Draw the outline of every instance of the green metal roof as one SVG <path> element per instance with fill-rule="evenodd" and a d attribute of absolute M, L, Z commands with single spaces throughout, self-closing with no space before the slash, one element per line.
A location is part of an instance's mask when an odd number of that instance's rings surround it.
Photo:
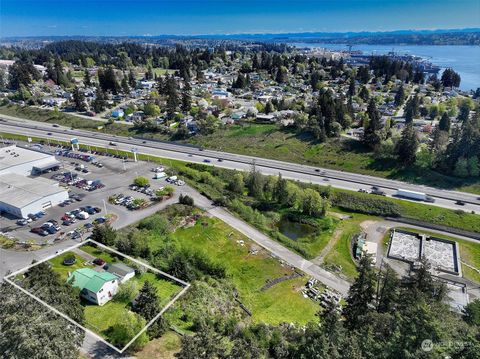
<path fill-rule="evenodd" d="M 90 291 L 95 293 L 99 291 L 106 282 L 118 279 L 116 276 L 108 272 L 97 272 L 90 268 L 83 268 L 75 270 L 72 274 L 68 279 L 68 283 L 74 278 L 72 285 L 81 289 L 82 290 L 85 288 Z"/>

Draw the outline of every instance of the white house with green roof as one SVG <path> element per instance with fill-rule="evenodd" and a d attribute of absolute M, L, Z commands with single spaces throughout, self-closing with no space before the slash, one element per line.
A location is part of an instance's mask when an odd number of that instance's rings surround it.
<path fill-rule="evenodd" d="M 97 272 L 90 268 L 82 268 L 74 271 L 69 277 L 67 281 L 73 286 L 79 288 L 81 291 L 81 297 L 91 302 L 102 306 L 111 299 L 117 293 L 119 285 L 119 278 L 114 274 L 107 272 Z"/>

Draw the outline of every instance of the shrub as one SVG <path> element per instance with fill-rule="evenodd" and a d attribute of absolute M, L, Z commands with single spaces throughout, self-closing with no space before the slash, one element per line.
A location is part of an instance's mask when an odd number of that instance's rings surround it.
<path fill-rule="evenodd" d="M 149 180 L 145 177 L 141 176 L 139 176 L 135 178 L 133 184 L 139 187 L 144 187 L 148 185 L 149 184 Z"/>
<path fill-rule="evenodd" d="M 356 193 L 336 192 L 332 200 L 333 205 L 344 210 L 367 214 L 385 216 L 392 216 L 396 217 L 401 215 L 401 207 L 396 203 L 380 198 L 376 198 L 371 195 L 367 195 Z"/>
<path fill-rule="evenodd" d="M 179 203 L 182 204 L 190 206 L 193 206 L 194 204 L 194 199 L 191 197 L 190 196 L 181 194 L 179 198 Z"/>
<path fill-rule="evenodd" d="M 129 303 L 133 301 L 138 292 L 138 286 L 136 282 L 132 281 L 128 281 L 121 285 L 120 285 L 119 289 L 117 293 L 114 298 L 117 301 L 123 302 L 125 303 Z"/>

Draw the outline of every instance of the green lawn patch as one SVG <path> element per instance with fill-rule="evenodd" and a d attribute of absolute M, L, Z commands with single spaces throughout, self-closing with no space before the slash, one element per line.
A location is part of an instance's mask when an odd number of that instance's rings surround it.
<path fill-rule="evenodd" d="M 96 257 L 96 258 L 100 258 L 104 260 L 105 262 L 110 263 L 114 263 L 118 261 L 118 259 L 113 255 L 108 252 L 108 251 L 93 247 L 93 246 L 87 244 L 80 247 L 81 250 Z"/>
<path fill-rule="evenodd" d="M 81 268 L 91 268 L 95 266 L 91 265 L 84 264 L 88 261 L 76 254 L 72 252 L 66 252 L 51 259 L 49 262 L 52 266 L 52 269 L 60 275 L 65 281 L 68 279 L 69 273 Z M 77 261 L 72 265 L 67 265 L 63 264 L 64 259 L 73 255 Z"/>
<path fill-rule="evenodd" d="M 101 306 L 91 304 L 85 301 L 84 303 L 85 325 L 86 327 L 108 339 L 108 332 L 109 328 L 117 324 L 121 323 L 121 318 L 126 315 L 130 311 L 123 303 L 112 300 Z"/>
<path fill-rule="evenodd" d="M 130 280 L 136 283 L 139 290 L 147 280 L 156 287 L 161 307 L 165 306 L 182 288 L 179 284 L 176 284 L 170 280 L 164 279 L 151 272 L 148 272 L 138 275 Z"/>
<path fill-rule="evenodd" d="M 324 259 L 324 266 L 329 267 L 338 267 L 342 269 L 339 271 L 349 279 L 353 279 L 357 273 L 356 265 L 353 260 L 351 254 L 351 242 L 354 235 L 361 232 L 361 228 L 359 224 L 366 216 L 357 216 L 353 219 L 345 220 L 340 224 L 338 229 L 342 231 L 340 236 L 335 244 L 327 254 Z"/>
<path fill-rule="evenodd" d="M 173 359 L 175 358 L 174 354 L 180 351 L 181 347 L 181 337 L 173 331 L 168 331 L 159 338 L 151 341 L 140 351 L 135 353 L 135 357 L 138 359 L 150 359 L 154 358 L 163 359 Z"/>
<path fill-rule="evenodd" d="M 265 291 L 261 291 L 267 280 L 283 277 L 294 273 L 293 269 L 285 265 L 281 265 L 279 261 L 273 258 L 252 241 L 220 220 L 215 218 L 201 217 L 194 226 L 178 229 L 170 235 L 177 244 L 195 252 L 201 252 L 214 262 L 224 265 L 227 270 L 228 278 L 233 282 L 239 293 L 239 298 L 246 307 L 253 312 L 252 320 L 256 322 L 265 322 L 271 324 L 283 322 L 307 323 L 318 309 L 318 305 L 310 300 L 304 298 L 298 291 L 308 278 L 300 278 L 287 280 L 270 288 Z M 166 239 L 152 233 L 149 237 L 150 243 L 158 246 L 158 242 Z M 255 255 L 248 253 L 253 247 L 260 251 Z M 245 241 L 243 246 L 237 241 Z"/>

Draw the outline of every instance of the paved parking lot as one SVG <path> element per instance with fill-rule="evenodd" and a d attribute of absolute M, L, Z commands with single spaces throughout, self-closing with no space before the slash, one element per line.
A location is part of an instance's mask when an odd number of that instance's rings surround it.
<path fill-rule="evenodd" d="M 57 206 L 46 210 L 46 215 L 41 218 L 22 227 L 16 224 L 16 219 L 12 218 L 0 217 L 0 225 L 2 232 L 8 232 L 20 241 L 26 241 L 33 240 L 37 243 L 52 243 L 60 234 L 69 232 L 107 214 L 113 214 L 115 219 L 113 223 L 113 227 L 121 227 L 135 222 L 178 200 L 178 192 L 170 200 L 157 203 L 147 208 L 132 211 L 123 206 L 110 204 L 107 199 L 114 194 L 120 194 L 149 200 L 148 196 L 142 193 L 130 190 L 128 186 L 132 183 L 135 177 L 142 176 L 149 178 L 152 190 L 159 189 L 167 184 L 165 179 L 153 179 L 152 167 L 157 167 L 158 163 L 153 164 L 144 161 L 134 162 L 132 160 L 125 162 L 121 159 L 96 155 L 97 160 L 104 165 L 101 169 L 87 162 L 76 159 L 59 156 L 56 158 L 62 162 L 62 168 L 58 171 L 45 174 L 41 177 L 50 178 L 56 174 L 67 171 L 75 173 L 80 177 L 90 181 L 100 180 L 106 187 L 92 191 L 88 191 L 74 186 L 70 186 L 70 194 L 77 194 L 82 199 L 63 207 Z M 62 226 L 61 217 L 67 212 L 85 206 L 99 207 L 101 212 L 90 216 L 87 220 L 80 220 L 69 226 Z M 60 232 L 43 237 L 30 232 L 31 228 L 37 227 L 52 219 L 58 221 L 61 226 Z M 75 170 L 76 164 L 81 164 L 87 167 L 90 172 L 84 173 Z"/>

